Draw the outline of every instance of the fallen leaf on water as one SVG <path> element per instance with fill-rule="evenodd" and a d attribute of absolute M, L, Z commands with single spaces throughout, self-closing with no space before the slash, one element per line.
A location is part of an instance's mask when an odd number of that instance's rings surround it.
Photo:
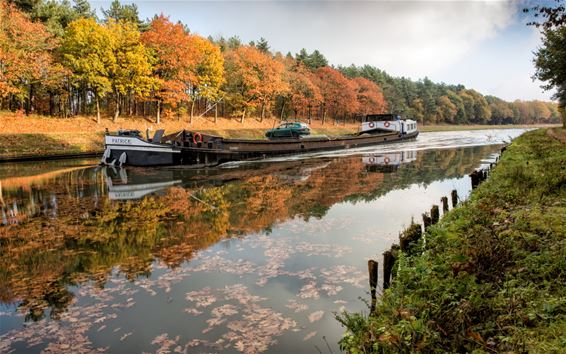
<path fill-rule="evenodd" d="M 306 341 L 310 339 L 316 335 L 317 333 L 317 331 L 315 331 L 308 333 L 303 339 L 303 341 Z"/>
<path fill-rule="evenodd" d="M 324 315 L 324 311 L 320 310 L 312 313 L 308 316 L 309 322 L 313 323 L 314 322 L 319 321 Z"/>

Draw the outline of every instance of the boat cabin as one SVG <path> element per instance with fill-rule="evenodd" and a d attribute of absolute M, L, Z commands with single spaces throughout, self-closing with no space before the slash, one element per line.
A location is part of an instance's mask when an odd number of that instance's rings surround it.
<path fill-rule="evenodd" d="M 417 131 L 417 122 L 409 119 L 402 119 L 400 115 L 392 114 L 369 114 L 364 117 L 360 129 L 360 134 L 386 132 L 393 132 L 397 131 L 401 134 L 409 134 Z"/>

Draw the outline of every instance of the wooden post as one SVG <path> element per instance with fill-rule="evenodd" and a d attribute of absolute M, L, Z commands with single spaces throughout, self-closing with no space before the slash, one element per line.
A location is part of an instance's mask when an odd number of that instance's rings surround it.
<path fill-rule="evenodd" d="M 376 300 L 376 291 L 378 280 L 378 262 L 377 262 L 373 260 L 368 260 L 368 264 L 369 280 L 371 296 L 371 312 L 372 314 L 375 310 Z"/>
<path fill-rule="evenodd" d="M 431 218 L 427 213 L 423 213 L 422 215 L 424 231 L 425 229 L 425 232 L 432 223 L 431 220 Z"/>
<path fill-rule="evenodd" d="M 443 215 L 447 213 L 449 210 L 448 202 L 448 198 L 444 196 L 444 197 L 441 198 L 441 200 L 443 208 Z"/>
<path fill-rule="evenodd" d="M 383 289 L 389 288 L 392 275 L 393 267 L 395 263 L 397 253 L 398 245 L 393 245 L 391 249 L 383 253 L 383 273 L 384 271 L 383 280 Z"/>
<path fill-rule="evenodd" d="M 479 172 L 477 171 L 473 171 L 469 176 L 471 179 L 471 183 L 472 189 L 476 189 L 480 182 L 479 177 L 480 179 Z"/>
<path fill-rule="evenodd" d="M 439 221 L 439 206 L 437 205 L 433 205 L 431 209 L 431 214 L 430 212 L 431 218 L 431 224 L 433 225 L 438 223 Z"/>
<path fill-rule="evenodd" d="M 457 206 L 458 200 L 458 195 L 457 190 L 452 190 L 451 195 L 452 202 L 452 206 L 453 208 Z"/>
<path fill-rule="evenodd" d="M 411 246 L 418 242 L 418 241 L 422 236 L 421 224 L 412 223 L 408 228 L 404 230 L 400 237 L 400 249 L 404 252 L 410 252 Z"/>

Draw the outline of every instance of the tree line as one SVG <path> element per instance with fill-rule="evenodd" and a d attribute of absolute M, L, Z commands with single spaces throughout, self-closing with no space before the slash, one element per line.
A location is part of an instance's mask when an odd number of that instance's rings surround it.
<path fill-rule="evenodd" d="M 370 66 L 331 67 L 323 54 L 316 50 L 310 53 L 304 49 L 294 55 L 270 51 L 269 43 L 264 38 L 245 44 L 237 37 L 205 38 L 191 32 L 185 24 L 172 22 L 161 13 L 150 20 L 141 20 L 135 4 L 122 4 L 116 0 L 106 9 L 102 10 L 103 18 L 98 19 L 87 0 L 62 1 L 48 0 L 0 0 L 0 109 L 58 116 L 95 115 L 98 122 L 103 113 L 116 119 L 120 116 L 153 116 L 158 123 L 163 115 L 177 120 L 187 116 L 192 120 L 195 115 L 220 116 L 237 116 L 243 122 L 246 117 L 313 120 L 355 120 L 366 114 L 392 112 L 416 119 L 423 124 L 491 124 L 555 122 L 560 118 L 555 103 L 540 101 L 523 101 L 507 102 L 495 97 L 482 95 L 461 85 L 436 84 L 426 78 L 418 81 L 393 77 L 381 70 Z"/>

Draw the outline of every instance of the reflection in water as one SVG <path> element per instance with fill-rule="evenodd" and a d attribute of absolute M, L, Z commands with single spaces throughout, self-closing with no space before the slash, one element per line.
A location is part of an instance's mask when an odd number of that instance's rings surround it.
<path fill-rule="evenodd" d="M 377 172 L 392 172 L 397 170 L 400 165 L 412 162 L 417 159 L 417 151 L 399 151 L 401 152 L 396 152 L 377 154 L 367 154 L 362 157 L 362 161 L 366 166 L 366 171 Z"/>
<path fill-rule="evenodd" d="M 464 196 L 468 189 L 464 176 L 497 150 L 496 145 L 425 151 L 407 151 L 336 158 L 245 164 L 237 168 L 199 170 L 177 169 L 120 169 L 93 167 L 64 169 L 16 183 L 14 179 L 0 180 L 0 207 L 2 212 L 0 268 L 0 322 L 0 352 L 14 350 L 40 351 L 46 348 L 53 351 L 106 350 L 119 351 L 186 350 L 197 346 L 201 351 L 286 352 L 310 352 L 321 346 L 324 335 L 334 348 L 341 332 L 330 313 L 345 308 L 355 310 L 362 306 L 357 299 L 366 287 L 365 259 L 389 246 L 401 226 L 454 187 Z M 402 205 L 410 197 L 412 205 Z"/>

